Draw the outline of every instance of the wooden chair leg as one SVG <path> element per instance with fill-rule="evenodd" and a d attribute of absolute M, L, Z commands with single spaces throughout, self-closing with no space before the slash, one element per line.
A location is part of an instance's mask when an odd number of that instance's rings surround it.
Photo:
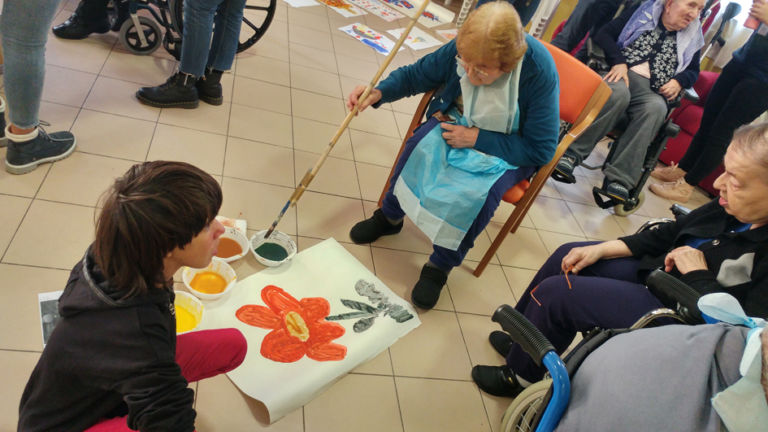
<path fill-rule="evenodd" d="M 486 267 L 508 234 L 516 232 L 524 217 L 526 208 L 526 205 L 517 205 L 513 212 L 502 227 L 501 230 L 492 243 L 476 268 L 473 272 L 473 276 L 480 277 Z"/>

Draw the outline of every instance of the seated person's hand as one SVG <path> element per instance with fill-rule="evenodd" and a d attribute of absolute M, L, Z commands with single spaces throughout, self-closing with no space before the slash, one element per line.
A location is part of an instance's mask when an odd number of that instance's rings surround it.
<path fill-rule="evenodd" d="M 768 2 L 762 1 L 753 1 L 749 14 L 763 23 L 768 25 Z"/>
<path fill-rule="evenodd" d="M 443 130 L 442 137 L 446 140 L 447 144 L 454 148 L 473 148 L 479 135 L 479 129 L 475 127 L 470 128 L 463 126 L 450 123 L 441 123 L 440 126 Z"/>
<path fill-rule="evenodd" d="M 607 82 L 616 82 L 622 79 L 628 87 L 629 86 L 628 73 L 628 68 L 626 64 L 623 63 L 614 65 L 610 70 L 603 78 Z"/>
<path fill-rule="evenodd" d="M 363 85 L 358 85 L 353 90 L 348 97 L 346 105 L 349 111 L 353 110 L 355 106 L 359 104 L 358 112 L 361 112 L 371 105 L 379 101 L 382 97 L 381 91 L 377 89 L 372 89 L 365 101 L 360 102 L 359 98 L 364 92 L 367 86 Z"/>
<path fill-rule="evenodd" d="M 603 243 L 581 247 L 576 247 L 570 250 L 567 255 L 563 259 L 561 265 L 562 271 L 566 273 L 569 271 L 576 274 L 581 270 L 595 263 L 603 257 L 602 244 Z"/>
<path fill-rule="evenodd" d="M 666 256 L 664 262 L 665 268 L 665 272 L 670 272 L 675 266 L 681 274 L 685 274 L 691 271 L 698 270 L 706 270 L 708 267 L 703 252 L 700 251 L 689 246 L 681 246 L 669 252 Z"/>
<path fill-rule="evenodd" d="M 682 88 L 678 81 L 674 79 L 671 79 L 659 89 L 659 93 L 663 96 L 668 100 L 674 100 L 678 95 L 681 92 Z"/>

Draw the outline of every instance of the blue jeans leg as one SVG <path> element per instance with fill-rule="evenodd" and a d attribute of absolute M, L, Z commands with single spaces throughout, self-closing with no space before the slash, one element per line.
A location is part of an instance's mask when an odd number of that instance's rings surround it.
<path fill-rule="evenodd" d="M 208 67 L 221 71 L 225 71 L 231 69 L 233 61 L 237 51 L 241 27 L 243 20 L 243 12 L 246 2 L 245 0 L 227 0 L 220 4 L 215 17 L 215 24 L 213 37 L 207 63 Z"/>
<path fill-rule="evenodd" d="M 245 0 L 186 0 L 184 6 L 184 27 L 180 71 L 198 77 L 204 74 L 206 65 L 222 71 L 230 69 L 235 55 L 239 39 L 239 34 Z M 217 27 L 214 33 L 214 21 Z"/>
<path fill-rule="evenodd" d="M 18 128 L 27 129 L 37 126 L 39 122 L 38 116 L 43 88 L 45 72 L 45 46 L 48 34 L 60 0 L 6 0 L 3 5 L 0 27 L 4 57 L 4 79 L 10 122 Z"/>

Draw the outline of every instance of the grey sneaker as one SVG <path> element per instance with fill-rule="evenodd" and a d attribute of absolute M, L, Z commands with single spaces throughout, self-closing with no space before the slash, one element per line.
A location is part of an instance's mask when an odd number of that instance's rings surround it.
<path fill-rule="evenodd" d="M 617 200 L 622 201 L 626 201 L 629 197 L 629 190 L 625 186 L 620 183 L 616 182 L 609 182 L 605 187 L 605 191 L 607 195 Z"/>
<path fill-rule="evenodd" d="M 558 162 L 552 174 L 552 176 L 555 180 L 566 183 L 575 183 L 576 181 L 575 177 L 573 174 L 573 172 L 578 163 L 575 157 L 565 154 L 561 158 Z"/>
<path fill-rule="evenodd" d="M 34 170 L 39 164 L 57 161 L 66 158 L 74 151 L 76 143 L 73 134 L 67 131 L 54 132 L 50 134 L 46 133 L 42 128 L 37 127 L 37 136 L 29 140 L 20 142 L 14 141 L 14 136 L 9 135 L 8 146 L 5 163 L 7 172 L 18 175 L 27 173 Z"/>

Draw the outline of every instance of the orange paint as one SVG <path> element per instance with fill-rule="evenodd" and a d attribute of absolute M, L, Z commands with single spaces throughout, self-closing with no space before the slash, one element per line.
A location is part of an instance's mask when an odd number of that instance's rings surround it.
<path fill-rule="evenodd" d="M 207 294 L 217 294 L 223 292 L 226 288 L 227 284 L 226 279 L 219 274 L 211 271 L 204 271 L 196 274 L 190 283 L 190 286 L 197 291 Z"/>
<path fill-rule="evenodd" d="M 238 242 L 230 238 L 221 236 L 216 255 L 221 258 L 229 258 L 233 256 L 241 254 L 243 250 Z"/>

